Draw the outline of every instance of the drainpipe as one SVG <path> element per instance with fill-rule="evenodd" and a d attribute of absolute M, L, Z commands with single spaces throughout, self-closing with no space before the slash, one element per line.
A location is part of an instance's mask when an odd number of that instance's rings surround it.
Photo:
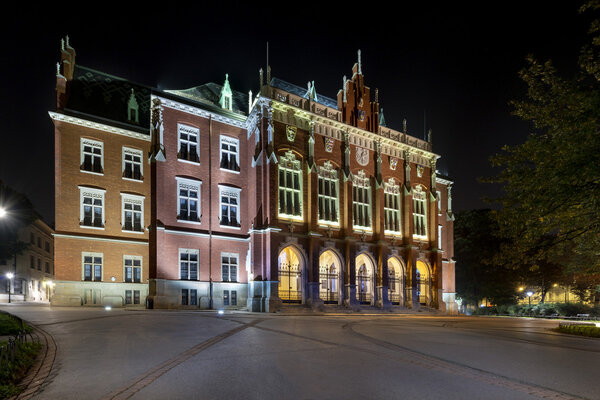
<path fill-rule="evenodd" d="M 212 114 L 209 117 L 209 146 L 208 164 L 209 170 L 208 174 L 209 200 L 209 214 L 208 219 L 209 227 L 209 309 L 213 309 L 213 294 L 212 271 L 212 178 L 212 134 Z"/>

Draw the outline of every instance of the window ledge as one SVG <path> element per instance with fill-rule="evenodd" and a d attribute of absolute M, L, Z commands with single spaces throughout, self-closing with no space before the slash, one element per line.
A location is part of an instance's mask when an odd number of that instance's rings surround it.
<path fill-rule="evenodd" d="M 241 230 L 241 226 L 224 225 L 220 225 L 222 224 L 218 225 L 222 228 L 226 228 L 238 230 Z"/>
<path fill-rule="evenodd" d="M 99 176 L 104 176 L 104 173 L 100 173 L 86 170 L 82 169 L 80 169 L 80 172 Z"/>
<path fill-rule="evenodd" d="M 278 214 L 278 218 L 284 220 L 289 220 L 301 222 L 304 222 L 304 220 L 302 216 L 296 216 L 284 214 Z"/>
<path fill-rule="evenodd" d="M 340 226 L 338 222 L 334 222 L 322 220 L 318 220 L 318 227 L 323 228 L 339 228 Z"/>
<path fill-rule="evenodd" d="M 397 231 L 391 231 L 385 230 L 384 233 L 385 236 L 394 237 L 402 237 L 402 233 Z"/>
<path fill-rule="evenodd" d="M 145 234 L 145 231 L 140 231 L 128 230 L 122 229 L 123 234 L 124 233 L 127 233 L 142 234 L 142 235 Z"/>
<path fill-rule="evenodd" d="M 240 174 L 240 171 L 237 171 L 229 169 L 224 168 L 220 168 L 221 171 L 224 171 L 236 174 Z"/>
<path fill-rule="evenodd" d="M 428 240 L 428 236 L 426 234 L 425 236 L 417 235 L 414 234 L 412 235 L 413 239 L 420 240 Z"/>
<path fill-rule="evenodd" d="M 142 183 L 144 182 L 143 178 L 141 179 L 136 179 L 132 178 L 122 177 L 123 180 L 129 181 Z"/>
<path fill-rule="evenodd" d="M 186 160 L 185 159 L 177 158 L 178 161 L 184 163 L 195 165 L 200 165 L 200 164 L 199 160 L 198 162 Z"/>
<path fill-rule="evenodd" d="M 372 228 L 368 228 L 359 226 L 353 226 L 353 232 L 356 233 L 361 234 L 363 233 L 371 235 L 373 232 L 372 233 Z"/>
<path fill-rule="evenodd" d="M 93 226 L 83 225 L 80 224 L 81 229 L 82 228 L 89 229 L 101 230 L 105 230 L 105 227 L 97 227 Z"/>
<path fill-rule="evenodd" d="M 195 221 L 179 219 L 178 217 L 177 222 L 184 223 L 199 225 L 201 225 L 201 221 Z"/>

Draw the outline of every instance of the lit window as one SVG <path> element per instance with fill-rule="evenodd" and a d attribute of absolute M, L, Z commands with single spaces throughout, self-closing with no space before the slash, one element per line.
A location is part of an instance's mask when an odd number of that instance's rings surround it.
<path fill-rule="evenodd" d="M 180 271 L 180 279 L 185 280 L 198 280 L 198 257 L 199 253 L 198 250 L 188 249 L 179 249 Z"/>
<path fill-rule="evenodd" d="M 198 180 L 193 180 L 176 177 L 178 183 L 177 188 L 178 204 L 177 215 L 177 219 L 182 222 L 186 222 L 199 223 L 201 219 L 200 208 L 200 189 L 202 182 Z"/>
<path fill-rule="evenodd" d="M 442 225 L 438 225 L 438 249 L 441 250 L 442 250 Z"/>
<path fill-rule="evenodd" d="M 105 190 L 85 187 L 80 186 L 80 226 L 90 228 L 103 228 L 105 223 L 104 216 L 104 202 Z"/>
<path fill-rule="evenodd" d="M 370 180 L 366 175 L 364 171 L 360 170 L 357 174 L 353 176 L 353 222 L 354 228 L 371 230 L 371 209 L 370 211 L 371 195 Z"/>
<path fill-rule="evenodd" d="M 220 155 L 220 168 L 231 171 L 239 171 L 239 140 L 231 137 L 225 136 L 220 136 L 220 144 L 221 148 Z"/>
<path fill-rule="evenodd" d="M 413 212 L 414 230 L 413 235 L 414 237 L 426 239 L 427 237 L 427 226 L 426 203 L 426 193 L 420 185 L 413 189 Z"/>
<path fill-rule="evenodd" d="M 401 233 L 401 205 L 400 188 L 394 178 L 390 178 L 384 185 L 384 212 L 385 216 L 384 223 L 384 228 L 386 232 L 393 233 Z"/>
<path fill-rule="evenodd" d="M 301 201 L 302 195 L 302 180 L 301 161 L 297 160 L 293 152 L 289 150 L 285 155 L 280 157 L 279 162 L 279 217 L 302 220 L 302 205 Z"/>
<path fill-rule="evenodd" d="M 437 202 L 438 212 L 438 216 L 441 216 L 442 214 L 441 197 L 441 192 L 439 191 L 436 192 L 437 196 Z"/>
<path fill-rule="evenodd" d="M 122 219 L 123 223 L 122 228 L 123 231 L 144 232 L 143 217 L 144 196 L 141 196 L 121 193 L 122 203 Z"/>
<path fill-rule="evenodd" d="M 81 153 L 80 170 L 90 172 L 101 174 L 103 174 L 103 144 L 102 142 L 86 138 L 81 138 Z"/>
<path fill-rule="evenodd" d="M 135 180 L 143 180 L 143 167 L 142 158 L 143 152 L 139 150 L 123 147 L 122 154 L 122 166 L 123 170 L 122 174 L 123 178 Z"/>
<path fill-rule="evenodd" d="M 103 253 L 82 253 L 83 273 L 83 281 L 102 281 L 102 269 Z"/>
<path fill-rule="evenodd" d="M 323 167 L 318 167 L 318 218 L 320 223 L 332 223 L 337 225 L 338 221 L 338 183 L 337 172 L 329 161 L 326 161 Z"/>
<path fill-rule="evenodd" d="M 138 256 L 124 256 L 124 281 L 130 283 L 141 283 L 142 262 L 142 258 Z"/>
<path fill-rule="evenodd" d="M 230 227 L 240 227 L 240 195 L 241 189 L 223 185 L 219 185 L 220 197 L 220 207 L 221 211 L 220 216 L 220 225 Z"/>
<path fill-rule="evenodd" d="M 238 263 L 239 255 L 237 254 L 226 253 L 222 253 L 222 282 L 237 282 L 238 280 L 237 276 L 238 268 Z"/>
<path fill-rule="evenodd" d="M 178 148 L 179 150 L 177 155 L 180 160 L 188 161 L 196 163 L 199 163 L 199 129 L 181 124 L 178 124 Z"/>

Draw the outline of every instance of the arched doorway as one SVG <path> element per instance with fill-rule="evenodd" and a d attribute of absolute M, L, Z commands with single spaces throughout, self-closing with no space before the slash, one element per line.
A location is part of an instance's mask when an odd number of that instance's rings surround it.
<path fill-rule="evenodd" d="M 291 246 L 286 246 L 280 253 L 278 259 L 279 267 L 278 271 L 279 275 L 279 296 L 283 303 L 302 303 L 303 282 L 303 278 L 302 274 L 303 270 L 303 265 L 301 256 L 298 250 Z"/>
<path fill-rule="evenodd" d="M 416 282 L 417 294 L 420 304 L 425 305 L 429 305 L 430 299 L 430 279 L 429 266 L 424 262 L 420 260 L 417 261 Z"/>
<path fill-rule="evenodd" d="M 390 257 L 388 260 L 388 296 L 391 303 L 397 305 L 402 305 L 404 302 L 405 271 L 403 263 L 396 257 Z"/>
<path fill-rule="evenodd" d="M 362 304 L 373 304 L 374 298 L 374 264 L 370 257 L 364 253 L 357 255 L 355 262 L 356 274 L 356 293 L 358 301 Z"/>
<path fill-rule="evenodd" d="M 342 267 L 339 257 L 331 250 L 326 250 L 319 256 L 319 280 L 320 284 L 319 293 L 320 299 L 327 304 L 338 304 L 340 297 L 340 293 L 341 287 L 340 287 Z"/>

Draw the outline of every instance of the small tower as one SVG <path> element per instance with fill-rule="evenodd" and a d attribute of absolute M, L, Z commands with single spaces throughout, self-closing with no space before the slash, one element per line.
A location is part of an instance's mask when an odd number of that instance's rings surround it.
<path fill-rule="evenodd" d="M 222 88 L 219 103 L 222 108 L 231 111 L 233 111 L 232 106 L 232 92 L 228 79 L 228 74 L 226 74 L 226 78 Z"/>
<path fill-rule="evenodd" d="M 134 90 L 132 87 L 130 96 L 128 102 L 128 108 L 127 117 L 129 122 L 137 124 L 139 123 L 139 107 L 135 94 Z"/>

